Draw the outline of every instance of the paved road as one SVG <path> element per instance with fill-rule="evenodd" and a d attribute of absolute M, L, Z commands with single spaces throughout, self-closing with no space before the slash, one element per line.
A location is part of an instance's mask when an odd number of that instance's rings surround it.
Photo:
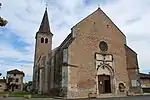
<path fill-rule="evenodd" d="M 132 97 L 128 97 L 116 98 L 112 98 L 98 99 L 90 99 L 93 100 L 150 100 L 150 96 L 130 96 Z M 0 100 L 61 100 L 59 99 L 54 99 L 40 98 L 42 99 L 38 98 L 30 99 L 18 98 L 14 98 L 10 97 L 12 98 L 0 98 Z M 83 100 L 90 100 L 88 99 L 80 99 Z"/>

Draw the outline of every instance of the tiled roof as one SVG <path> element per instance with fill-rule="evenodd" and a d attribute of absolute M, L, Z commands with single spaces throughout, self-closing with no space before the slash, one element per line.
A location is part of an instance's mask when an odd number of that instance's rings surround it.
<path fill-rule="evenodd" d="M 20 71 L 16 69 L 8 71 L 7 70 L 7 74 L 22 74 L 24 77 L 24 72 L 22 71 Z"/>
<path fill-rule="evenodd" d="M 127 48 L 137 55 L 137 53 L 135 51 L 125 44 L 124 44 L 126 48 Z"/>
<path fill-rule="evenodd" d="M 64 47 L 62 48 L 67 48 L 71 43 L 73 40 L 72 33 L 70 33 L 60 45 L 59 47 L 61 48 Z"/>
<path fill-rule="evenodd" d="M 150 79 L 150 74 L 142 73 L 140 73 L 140 78 L 143 79 Z"/>
<path fill-rule="evenodd" d="M 66 48 L 71 44 L 74 39 L 72 36 L 72 33 L 70 33 L 59 46 L 52 50 L 52 53 L 50 55 L 51 57 L 49 58 L 53 58 L 55 55 L 56 54 L 61 50 L 61 49 Z"/>

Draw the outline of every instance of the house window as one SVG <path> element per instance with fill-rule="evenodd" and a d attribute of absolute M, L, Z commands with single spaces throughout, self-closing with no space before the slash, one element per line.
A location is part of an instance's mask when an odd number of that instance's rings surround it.
<path fill-rule="evenodd" d="M 18 78 L 17 77 L 16 82 L 18 82 Z"/>
<path fill-rule="evenodd" d="M 137 80 L 131 80 L 132 87 L 137 87 Z"/>
<path fill-rule="evenodd" d="M 41 39 L 41 43 L 44 43 L 44 38 L 42 37 Z"/>
<path fill-rule="evenodd" d="M 48 38 L 46 38 L 45 41 L 45 43 L 48 43 Z"/>
<path fill-rule="evenodd" d="M 13 75 L 16 76 L 16 74 Z"/>
<path fill-rule="evenodd" d="M 13 80 L 13 78 L 8 78 L 8 82 L 12 82 Z"/>
<path fill-rule="evenodd" d="M 16 85 L 16 89 L 18 89 L 18 85 Z"/>

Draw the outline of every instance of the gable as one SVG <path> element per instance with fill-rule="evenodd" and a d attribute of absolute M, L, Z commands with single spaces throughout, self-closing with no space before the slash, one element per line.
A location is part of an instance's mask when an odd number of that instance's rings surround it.
<path fill-rule="evenodd" d="M 7 70 L 7 74 L 22 74 L 24 77 L 24 72 L 22 71 L 20 71 L 16 69 L 8 71 Z"/>
<path fill-rule="evenodd" d="M 92 20 L 94 22 L 90 24 L 96 23 L 99 22 L 100 22 L 105 26 L 106 26 L 112 29 L 112 31 L 119 31 L 115 34 L 119 33 L 121 36 L 121 37 L 125 38 L 125 44 L 126 42 L 126 37 L 122 32 L 113 22 L 99 7 L 98 9 L 86 17 L 71 28 L 74 29 L 77 31 L 78 29 L 78 27 L 83 26 L 81 25 L 87 23 Z M 93 20 L 93 19 L 97 17 L 99 19 Z"/>

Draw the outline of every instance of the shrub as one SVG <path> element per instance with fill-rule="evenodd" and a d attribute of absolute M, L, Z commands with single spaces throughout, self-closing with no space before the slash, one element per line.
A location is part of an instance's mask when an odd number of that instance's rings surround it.
<path fill-rule="evenodd" d="M 60 90 L 57 88 L 53 88 L 50 90 L 50 94 L 53 96 L 59 96 Z"/>

